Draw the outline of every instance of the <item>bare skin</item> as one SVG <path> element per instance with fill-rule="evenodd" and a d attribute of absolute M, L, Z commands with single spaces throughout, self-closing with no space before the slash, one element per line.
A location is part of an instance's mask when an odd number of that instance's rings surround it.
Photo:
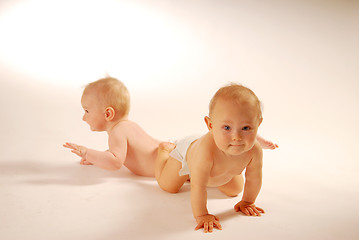
<path fill-rule="evenodd" d="M 240 104 L 229 101 L 219 100 L 213 112 L 211 118 L 207 117 L 205 119 L 209 132 L 192 143 L 188 149 L 186 157 L 191 174 L 191 199 L 192 211 L 197 223 L 196 230 L 204 227 L 204 232 L 212 232 L 214 228 L 222 229 L 218 218 L 207 211 L 207 187 L 216 187 L 225 194 L 232 197 L 236 196 L 244 189 L 242 200 L 237 203 L 234 207 L 235 211 L 240 211 L 249 216 L 260 216 L 265 211 L 254 204 L 261 187 L 262 181 L 262 147 L 256 138 L 258 128 L 261 122 L 258 118 L 255 109 L 250 101 L 242 102 Z M 169 156 L 169 153 L 176 147 L 170 143 L 161 143 L 156 163 L 156 178 L 160 187 L 166 191 L 174 193 L 179 191 L 185 181 L 189 179 L 189 176 L 179 176 L 178 172 L 182 167 L 179 161 Z M 242 173 L 246 168 L 245 178 L 246 177 L 245 183 Z"/>
<path fill-rule="evenodd" d="M 256 138 L 257 140 L 260 144 L 263 149 L 269 149 L 273 150 L 279 147 L 278 144 L 276 144 L 269 140 L 265 139 L 259 135 L 258 134 Z"/>
<path fill-rule="evenodd" d="M 89 149 L 83 146 L 66 142 L 63 146 L 72 150 L 72 152 L 81 157 L 81 164 L 86 165 L 94 165 L 109 170 L 119 170 L 123 165 L 136 175 L 154 177 L 155 167 L 155 160 L 157 156 L 158 146 L 160 142 L 150 136 L 139 126 L 135 123 L 128 120 L 126 116 L 120 118 L 116 118 L 116 112 L 110 107 L 102 108 L 96 100 L 96 93 L 89 93 L 82 96 L 82 104 L 85 111 L 83 120 L 88 123 L 92 131 L 106 131 L 108 134 L 108 140 L 109 150 L 105 151 L 98 151 L 93 149 Z"/>
<path fill-rule="evenodd" d="M 106 131 L 108 135 L 109 150 L 105 151 L 98 151 L 76 144 L 67 142 L 63 146 L 72 150 L 72 152 L 81 157 L 80 165 L 94 165 L 109 170 L 115 170 L 119 169 L 124 165 L 131 171 L 138 175 L 151 177 L 155 177 L 155 160 L 157 156 L 157 149 L 160 142 L 150 136 L 139 126 L 135 123 L 128 120 L 127 116 L 118 116 L 116 112 L 113 108 L 104 106 L 99 103 L 97 88 L 83 94 L 81 101 L 82 106 L 85 112 L 83 119 L 90 127 L 92 131 Z M 271 142 L 262 138 L 262 143 L 270 148 Z"/>

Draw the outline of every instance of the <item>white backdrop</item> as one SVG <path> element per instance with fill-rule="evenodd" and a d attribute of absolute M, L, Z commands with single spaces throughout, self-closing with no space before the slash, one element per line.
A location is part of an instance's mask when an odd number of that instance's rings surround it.
<path fill-rule="evenodd" d="M 227 199 L 212 189 L 209 204 L 213 212 L 224 218 L 222 230 L 207 237 L 226 238 L 244 236 L 248 239 L 276 238 L 299 239 L 357 239 L 359 235 L 356 225 L 358 221 L 358 170 L 359 96 L 359 2 L 355 0 L 273 1 L 212 0 L 174 1 L 149 0 L 61 1 L 2 1 L 0 3 L 0 150 L 0 239 L 116 239 L 124 235 L 129 239 L 141 239 L 145 237 L 172 238 L 196 237 L 202 233 L 193 231 L 194 224 L 190 209 L 188 188 L 176 196 L 160 192 L 153 180 L 134 176 L 124 169 L 114 173 L 91 167 L 80 166 L 76 157 L 61 147 L 63 142 L 70 141 L 101 150 L 107 149 L 105 133 L 90 132 L 88 126 L 81 120 L 82 114 L 80 99 L 84 85 L 108 74 L 122 80 L 129 88 L 132 103 L 130 119 L 140 124 L 149 134 L 161 140 L 176 139 L 189 134 L 206 132 L 203 117 L 207 114 L 209 100 L 218 88 L 230 82 L 239 82 L 255 91 L 264 106 L 264 121 L 259 131 L 261 135 L 278 143 L 280 148 L 274 151 L 265 151 L 265 177 L 258 204 L 269 212 L 259 219 L 234 216 L 230 210 L 238 199 Z M 155 206 L 159 202 L 167 202 L 161 208 Z"/>

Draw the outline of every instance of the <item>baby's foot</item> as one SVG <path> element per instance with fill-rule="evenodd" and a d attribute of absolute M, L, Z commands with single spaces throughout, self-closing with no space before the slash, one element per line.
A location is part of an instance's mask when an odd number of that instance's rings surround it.
<path fill-rule="evenodd" d="M 161 144 L 160 142 L 159 149 L 161 151 L 167 152 L 170 153 L 174 148 L 175 150 L 176 146 L 174 143 L 168 142 L 162 142 Z"/>
<path fill-rule="evenodd" d="M 273 142 L 263 138 L 261 136 L 257 135 L 257 139 L 263 149 L 269 149 L 273 150 L 279 147 L 278 146 L 278 145 L 274 143 Z"/>

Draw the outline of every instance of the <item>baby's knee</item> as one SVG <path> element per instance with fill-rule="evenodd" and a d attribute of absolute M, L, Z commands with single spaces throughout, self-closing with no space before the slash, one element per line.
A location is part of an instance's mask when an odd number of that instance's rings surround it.
<path fill-rule="evenodd" d="M 235 197 L 243 191 L 244 186 L 243 177 L 242 175 L 237 175 L 239 176 L 236 176 L 228 183 L 220 187 L 219 186 L 219 190 L 223 192 L 225 194 L 230 197 Z"/>
<path fill-rule="evenodd" d="M 169 193 L 173 193 L 174 194 L 179 192 L 180 188 L 177 188 L 173 186 L 171 186 L 167 184 L 165 185 L 160 184 L 158 185 L 162 188 L 161 189 Z"/>
<path fill-rule="evenodd" d="M 223 193 L 230 197 L 236 197 L 242 192 L 243 188 L 244 187 L 240 188 L 242 187 L 237 187 L 239 188 L 234 188 L 230 189 L 222 190 Z"/>
<path fill-rule="evenodd" d="M 243 187 L 245 187 L 243 185 L 239 185 L 233 188 L 235 189 L 232 190 L 232 194 L 233 196 L 237 196 L 239 194 L 243 191 Z"/>

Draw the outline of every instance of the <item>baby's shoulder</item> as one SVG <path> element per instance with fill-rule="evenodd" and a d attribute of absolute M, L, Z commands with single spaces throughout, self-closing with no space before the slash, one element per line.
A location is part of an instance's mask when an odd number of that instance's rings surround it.
<path fill-rule="evenodd" d="M 216 147 L 213 137 L 212 138 L 210 134 L 206 134 L 201 137 L 197 139 L 197 141 L 193 143 L 195 150 L 196 151 L 206 153 L 210 153 L 213 148 Z"/>
<path fill-rule="evenodd" d="M 213 151 L 216 146 L 213 140 L 210 136 L 206 135 L 204 135 L 198 139 L 190 146 L 189 157 L 191 157 L 198 160 L 195 161 L 200 161 L 207 164 L 214 161 Z"/>
<path fill-rule="evenodd" d="M 131 142 L 131 145 L 136 145 L 140 143 L 149 142 L 156 142 L 156 140 L 151 137 L 151 136 L 147 134 L 147 132 L 140 127 L 137 123 L 127 120 L 126 121 L 122 121 L 117 124 L 113 130 L 111 134 L 118 137 L 118 138 L 127 139 L 127 141 Z"/>
<path fill-rule="evenodd" d="M 263 153 L 263 149 L 259 142 L 257 141 L 256 141 L 252 149 L 253 149 L 254 152 L 259 154 Z"/>
<path fill-rule="evenodd" d="M 113 129 L 116 131 L 132 131 L 136 129 L 140 129 L 139 125 L 134 122 L 133 122 L 129 120 L 123 120 L 125 121 L 121 121 L 117 123 Z"/>
<path fill-rule="evenodd" d="M 260 144 L 256 140 L 256 142 L 250 151 L 251 155 L 252 161 L 254 160 L 255 161 L 262 161 L 263 155 L 263 150 Z"/>
<path fill-rule="evenodd" d="M 198 140 L 200 141 L 200 145 L 204 148 L 212 148 L 215 143 L 213 136 L 213 134 L 209 132 L 208 133 L 204 135 L 200 138 Z"/>
<path fill-rule="evenodd" d="M 123 138 L 127 138 L 127 136 L 134 132 L 137 127 L 136 125 L 131 122 L 127 121 L 119 121 L 108 133 L 110 137 L 112 137 L 111 136 L 116 138 L 120 137 Z"/>

